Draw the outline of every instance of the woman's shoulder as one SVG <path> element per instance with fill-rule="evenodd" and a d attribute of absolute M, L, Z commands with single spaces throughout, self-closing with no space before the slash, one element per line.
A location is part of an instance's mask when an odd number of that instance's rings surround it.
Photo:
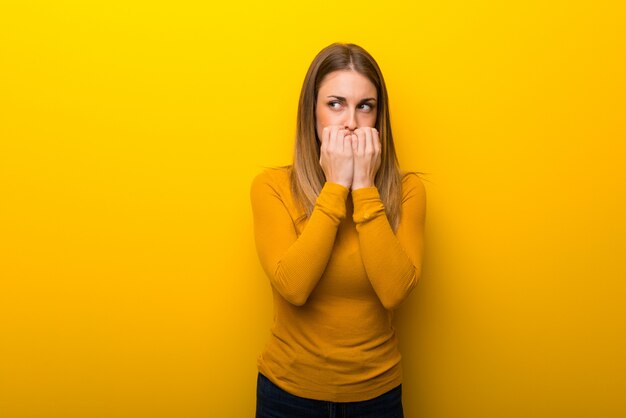
<path fill-rule="evenodd" d="M 274 185 L 289 184 L 291 172 L 291 164 L 286 166 L 268 167 L 264 167 L 262 171 L 255 176 L 252 182 L 253 185 L 261 183 L 274 184 Z"/>
<path fill-rule="evenodd" d="M 426 192 L 424 184 L 421 176 L 423 173 L 416 171 L 408 171 L 402 170 L 400 173 L 402 184 L 402 190 L 403 198 L 405 199 L 409 196 L 421 195 L 425 196 Z"/>
<path fill-rule="evenodd" d="M 290 191 L 290 182 L 291 166 L 279 166 L 277 167 L 266 167 L 253 178 L 251 185 L 251 194 L 259 196 L 262 194 L 271 193 L 279 196 L 283 196 Z"/>
<path fill-rule="evenodd" d="M 289 214 L 295 222 L 302 218 L 304 212 L 296 203 L 293 197 L 291 189 L 291 166 L 280 166 L 278 167 L 266 167 L 258 174 L 254 178 L 251 185 L 250 194 L 253 206 L 271 205 L 273 211 L 277 208 L 274 205 L 278 202 L 286 208 Z"/>

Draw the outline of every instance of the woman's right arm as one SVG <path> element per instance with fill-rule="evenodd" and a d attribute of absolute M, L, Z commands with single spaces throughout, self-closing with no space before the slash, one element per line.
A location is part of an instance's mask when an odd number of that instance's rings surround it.
<path fill-rule="evenodd" d="M 332 182 L 326 182 L 318 197 L 308 222 L 301 234 L 297 236 L 293 220 L 289 214 L 276 187 L 266 172 L 255 177 L 251 187 L 251 200 L 253 215 L 255 242 L 260 261 L 274 288 L 289 302 L 298 306 L 305 304 L 309 296 L 317 284 L 325 269 L 331 254 L 339 224 L 346 217 L 346 201 L 349 191 L 348 187 Z"/>

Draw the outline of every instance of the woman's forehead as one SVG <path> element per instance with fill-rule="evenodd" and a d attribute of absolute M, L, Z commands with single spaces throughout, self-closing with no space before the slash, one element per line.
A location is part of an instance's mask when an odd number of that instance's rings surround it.
<path fill-rule="evenodd" d="M 322 96 L 331 95 L 347 98 L 354 98 L 361 99 L 365 97 L 377 97 L 377 93 L 376 88 L 367 77 L 355 71 L 346 70 L 332 72 L 326 75 L 322 81 L 319 91 Z"/>

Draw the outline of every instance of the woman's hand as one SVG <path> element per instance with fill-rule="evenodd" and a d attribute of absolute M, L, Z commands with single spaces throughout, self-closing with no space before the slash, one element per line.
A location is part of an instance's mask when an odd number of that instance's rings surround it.
<path fill-rule="evenodd" d="M 326 181 L 339 184 L 349 188 L 352 186 L 354 170 L 353 145 L 352 146 L 355 136 L 351 134 L 349 130 L 339 126 L 328 126 L 323 129 L 321 141 L 320 156 L 320 164 L 325 175 Z"/>
<path fill-rule="evenodd" d="M 361 127 L 354 130 L 352 137 L 352 147 L 354 162 L 354 173 L 351 188 L 355 190 L 360 188 L 371 187 L 375 185 L 374 180 L 379 168 L 381 164 L 381 147 L 378 132 L 375 128 L 367 127 Z"/>

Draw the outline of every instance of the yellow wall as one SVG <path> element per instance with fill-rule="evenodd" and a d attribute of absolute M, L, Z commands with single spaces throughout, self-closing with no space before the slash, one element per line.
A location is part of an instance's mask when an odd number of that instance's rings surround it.
<path fill-rule="evenodd" d="M 252 417 L 255 399 L 256 358 L 267 338 L 272 315 L 270 288 L 255 255 L 248 193 L 251 178 L 265 166 L 290 163 L 299 89 L 309 62 L 320 49 L 334 41 L 352 41 L 367 48 L 381 64 L 390 92 L 393 126 L 403 167 L 428 171 L 428 256 L 422 280 L 397 315 L 405 368 L 405 409 L 409 418 L 626 417 L 626 169 L 626 62 L 625 9 L 622 1 L 489 1 L 383 2 L 225 3 L 216 9 L 207 2 L 108 1 L 2 2 L 0 11 L 0 417 L 4 418 L 61 418 Z"/>

